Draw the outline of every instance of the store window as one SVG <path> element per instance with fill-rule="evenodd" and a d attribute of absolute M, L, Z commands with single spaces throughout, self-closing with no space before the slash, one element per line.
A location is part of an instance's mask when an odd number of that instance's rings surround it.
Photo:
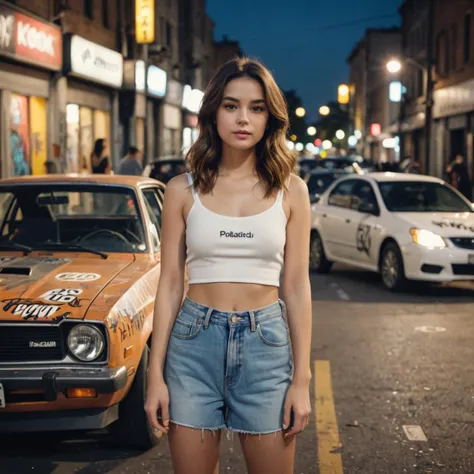
<path fill-rule="evenodd" d="M 47 115 L 46 110 L 47 104 L 45 99 L 37 97 L 29 97 L 15 94 L 11 94 L 10 107 L 10 138 L 11 172 L 11 176 L 22 176 L 32 174 L 45 174 L 46 170 L 45 165 L 47 157 Z"/>
<path fill-rule="evenodd" d="M 105 139 L 107 148 L 110 149 L 110 114 L 105 111 L 92 109 L 87 107 L 83 107 L 76 104 L 67 104 L 67 141 L 68 145 L 67 152 L 67 171 L 77 173 L 92 173 L 91 156 L 95 141 L 100 138 Z"/>

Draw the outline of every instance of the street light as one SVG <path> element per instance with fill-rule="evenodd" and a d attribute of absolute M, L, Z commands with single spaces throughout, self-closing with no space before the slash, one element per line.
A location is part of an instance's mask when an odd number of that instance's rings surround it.
<path fill-rule="evenodd" d="M 387 70 L 392 74 L 398 73 L 401 70 L 402 66 L 400 61 L 395 59 L 391 59 L 386 65 Z"/>
<path fill-rule="evenodd" d="M 302 107 L 298 107 L 295 111 L 296 116 L 302 118 L 300 117 L 304 117 L 306 113 L 305 109 Z"/>
<path fill-rule="evenodd" d="M 345 135 L 345 132 L 342 130 L 337 130 L 335 136 L 336 134 L 336 138 L 340 140 L 344 139 Z"/>
<path fill-rule="evenodd" d="M 330 110 L 328 106 L 324 105 L 326 106 L 321 106 L 319 110 L 320 115 L 324 116 L 328 116 L 330 114 Z"/>
<path fill-rule="evenodd" d="M 310 136 L 312 136 L 316 135 L 317 131 L 317 129 L 313 126 L 309 126 L 307 130 L 307 134 Z"/>
<path fill-rule="evenodd" d="M 404 58 L 403 63 L 411 64 L 420 69 L 425 74 L 426 82 L 425 111 L 425 173 L 429 173 L 430 154 L 431 148 L 431 134 L 432 118 L 433 104 L 434 106 L 433 95 L 434 83 L 432 75 L 432 69 L 430 60 L 426 65 L 411 58 Z M 402 61 L 395 59 L 391 59 L 386 65 L 388 71 L 393 74 L 399 72 L 402 67 Z M 403 101 L 400 101 L 399 135 L 401 138 L 402 113 Z M 430 0 L 430 14 L 432 17 L 433 4 L 433 0 Z M 431 58 L 430 54 L 428 54 L 428 58 Z M 433 35 L 429 34 L 430 38 Z"/>

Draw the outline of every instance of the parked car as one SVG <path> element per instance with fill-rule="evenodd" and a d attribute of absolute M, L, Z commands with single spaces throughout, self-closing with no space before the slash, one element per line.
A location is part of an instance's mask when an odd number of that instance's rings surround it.
<path fill-rule="evenodd" d="M 340 179 L 329 187 L 317 203 L 312 205 L 312 221 L 310 263 L 312 269 L 321 273 L 329 272 L 334 262 L 340 262 L 381 273 L 383 283 L 388 290 L 397 290 L 403 288 L 408 280 L 439 282 L 449 282 L 457 280 L 474 280 L 474 206 L 454 189 L 438 178 L 398 173 L 373 173 L 362 176 L 350 176 Z"/>
<path fill-rule="evenodd" d="M 346 171 L 336 170 L 328 170 L 320 168 L 314 169 L 305 176 L 305 179 L 310 197 L 311 202 L 315 202 L 319 197 L 333 182 L 341 177 L 351 174 Z"/>
<path fill-rule="evenodd" d="M 1 232 L 0 243 L 0 433 L 45 431 L 86 430 L 108 427 L 116 439 L 127 445 L 147 449 L 157 444 L 160 438 L 151 431 L 144 410 L 144 403 L 154 303 L 160 272 L 160 237 L 163 184 L 144 177 L 96 175 L 70 176 L 46 176 L 14 178 L 0 181 Z"/>
<path fill-rule="evenodd" d="M 187 162 L 182 158 L 173 158 L 171 159 L 156 160 L 146 166 L 143 172 L 143 176 L 152 178 L 160 181 L 166 185 L 173 177 L 188 171 L 187 166 Z"/>

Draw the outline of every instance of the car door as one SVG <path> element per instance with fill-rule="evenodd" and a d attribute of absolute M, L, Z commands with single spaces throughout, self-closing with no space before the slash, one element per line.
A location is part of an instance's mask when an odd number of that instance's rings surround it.
<path fill-rule="evenodd" d="M 379 231 L 379 227 L 378 222 L 380 218 L 380 208 L 372 185 L 368 180 L 358 179 L 354 186 L 353 193 L 352 208 L 355 214 L 351 220 L 347 224 L 347 234 L 350 238 L 350 258 L 355 262 L 365 265 L 373 264 L 376 258 L 377 258 L 375 248 L 376 235 Z"/>
<path fill-rule="evenodd" d="M 353 190 L 356 180 L 352 179 L 347 179 L 339 183 L 331 190 L 327 199 L 327 204 L 322 211 L 321 222 L 321 227 L 323 243 L 327 252 L 334 258 L 348 258 L 350 254 L 350 240 L 347 235 L 347 223 L 352 219 L 356 213 L 352 210 L 351 206 L 353 198 Z"/>

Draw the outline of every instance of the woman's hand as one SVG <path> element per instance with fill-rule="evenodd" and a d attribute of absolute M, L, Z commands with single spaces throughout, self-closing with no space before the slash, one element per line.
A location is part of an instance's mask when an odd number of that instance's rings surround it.
<path fill-rule="evenodd" d="M 162 433 L 167 434 L 169 430 L 169 394 L 167 386 L 161 374 L 153 373 L 150 368 L 148 373 L 147 390 L 145 405 L 145 411 L 154 432 L 162 431 Z M 159 409 L 161 415 L 159 420 L 158 413 Z"/>
<path fill-rule="evenodd" d="M 284 436 L 285 439 L 289 438 L 303 431 L 309 423 L 309 419 L 311 411 L 311 406 L 309 392 L 309 385 L 305 383 L 300 384 L 296 383 L 292 383 L 287 393 L 285 401 L 284 410 L 283 429 L 284 431 L 288 430 Z M 294 418 L 292 426 L 290 428 L 291 414 L 293 410 Z"/>

